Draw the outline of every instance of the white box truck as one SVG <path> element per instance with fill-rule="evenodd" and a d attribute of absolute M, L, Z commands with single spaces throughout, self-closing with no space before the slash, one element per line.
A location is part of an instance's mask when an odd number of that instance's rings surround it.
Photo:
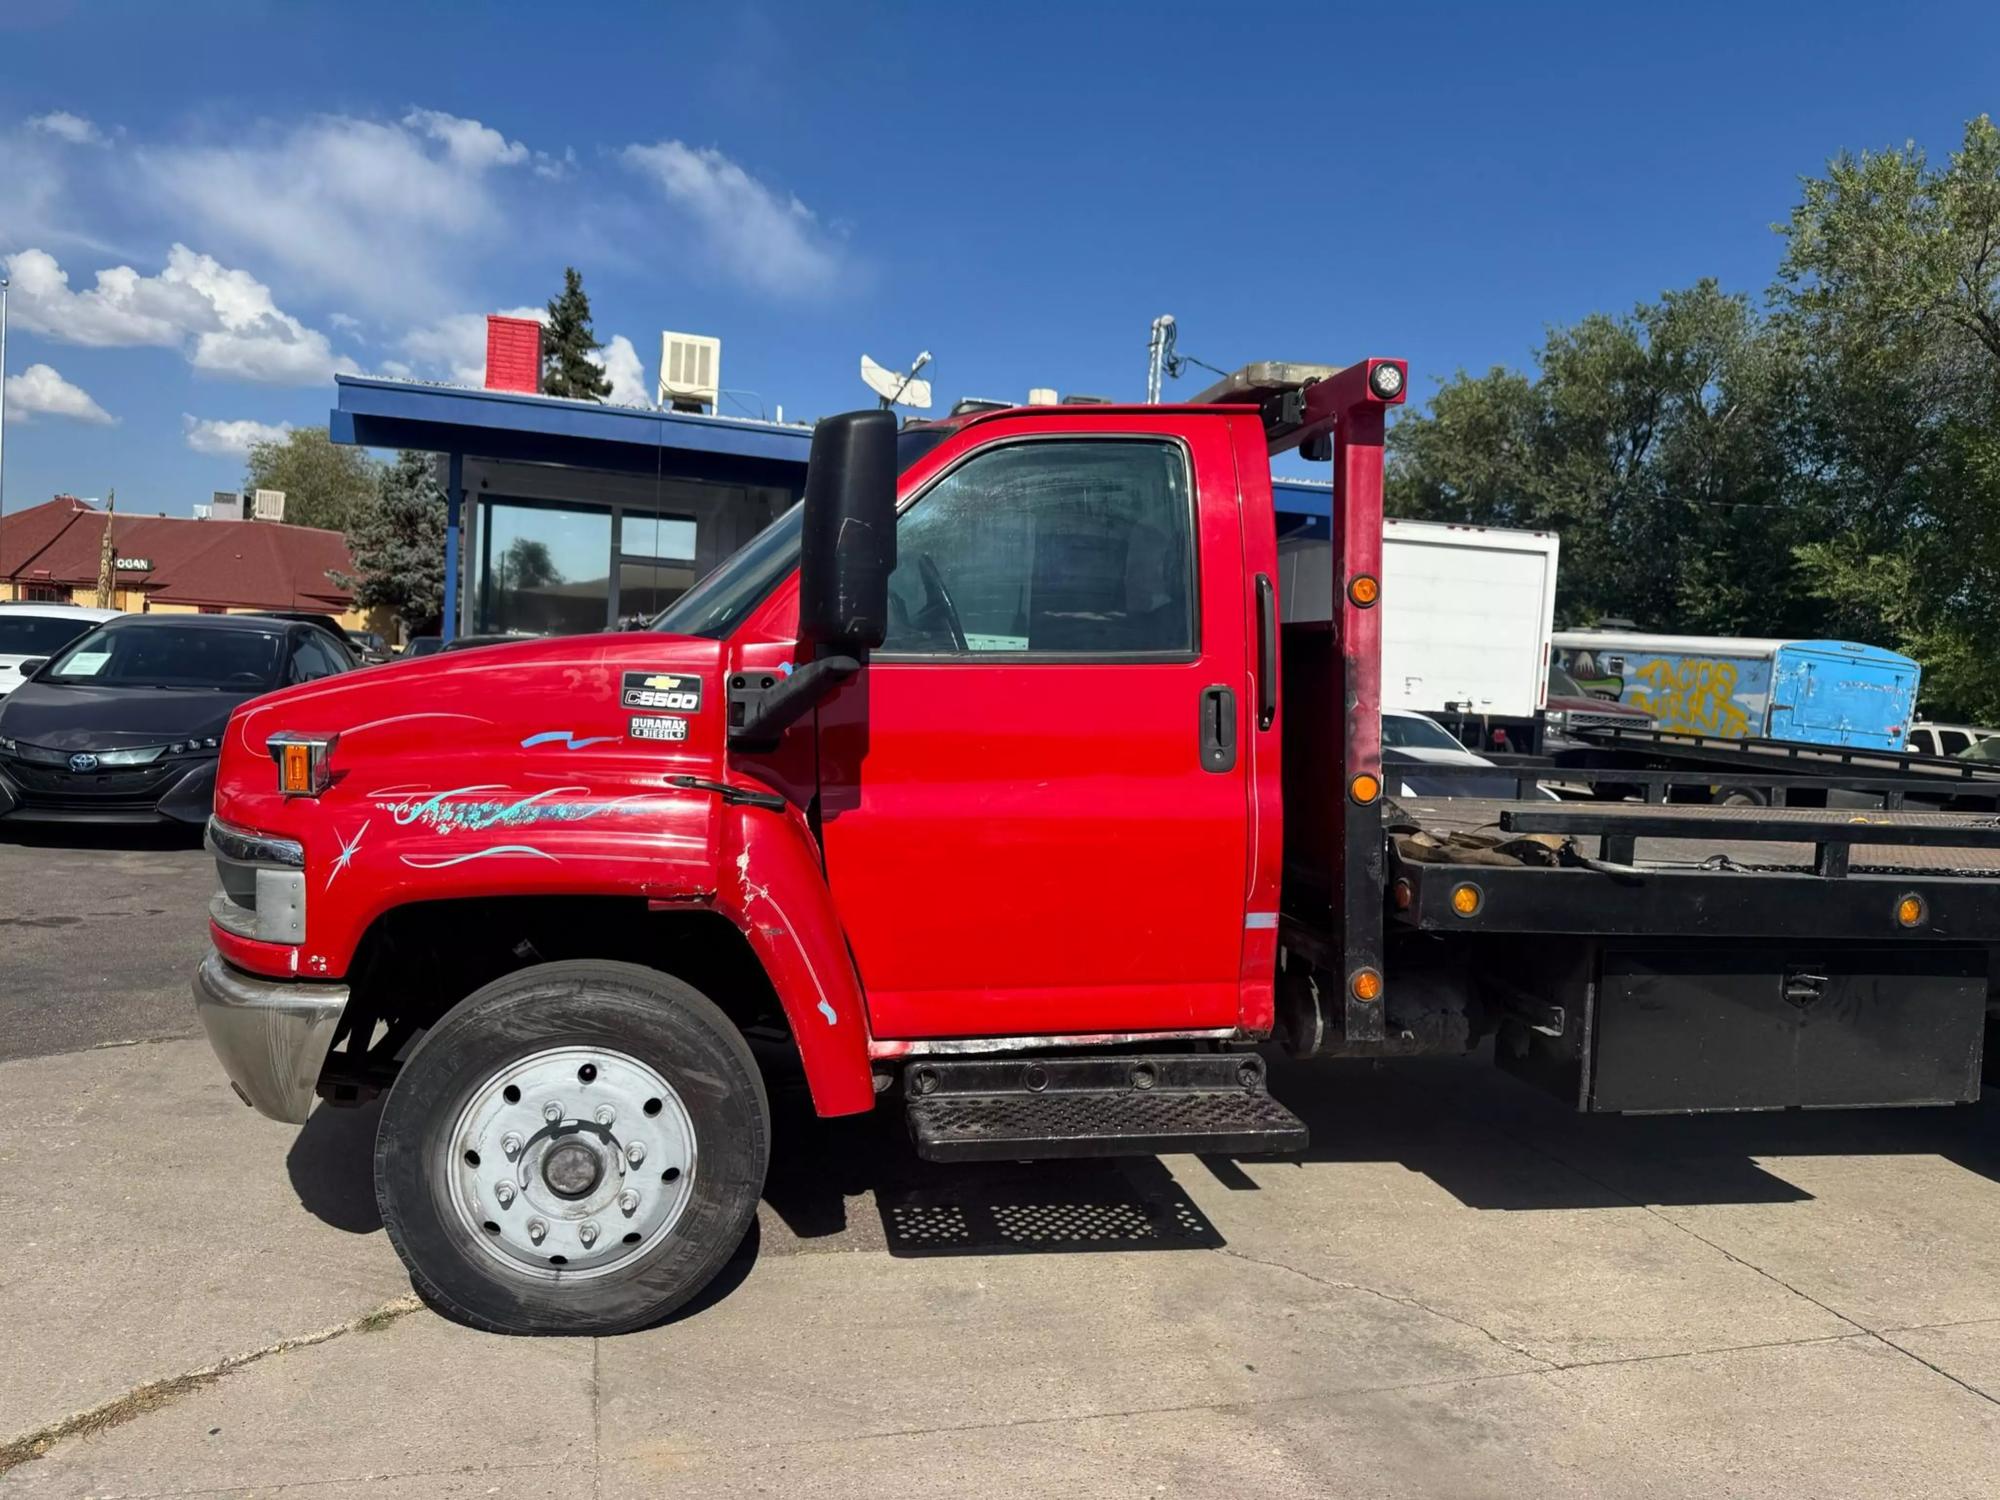
<path fill-rule="evenodd" d="M 1538 750 L 1547 693 L 1559 546 L 1555 533 L 1388 519 L 1384 523 L 1382 594 L 1382 708 L 1421 712 L 1444 723 L 1473 749 Z M 1335 590 L 1331 542 L 1305 534 L 1280 542 L 1280 605 L 1285 622 L 1324 619 Z"/>

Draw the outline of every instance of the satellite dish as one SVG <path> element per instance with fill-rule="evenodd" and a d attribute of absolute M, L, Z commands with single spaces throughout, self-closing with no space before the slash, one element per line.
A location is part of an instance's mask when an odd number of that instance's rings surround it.
<path fill-rule="evenodd" d="M 860 373 L 863 380 L 882 400 L 884 406 L 899 404 L 921 410 L 930 409 L 932 402 L 930 382 L 915 378 L 917 372 L 932 358 L 927 352 L 920 355 L 907 374 L 883 367 L 866 355 L 861 356 Z"/>

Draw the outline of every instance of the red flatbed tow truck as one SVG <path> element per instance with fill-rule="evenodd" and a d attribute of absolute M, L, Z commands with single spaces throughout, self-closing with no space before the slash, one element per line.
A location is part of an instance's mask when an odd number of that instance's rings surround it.
<path fill-rule="evenodd" d="M 1405 366 L 1375 358 L 1344 367 L 1252 365 L 1191 405 L 1006 409 L 901 431 L 879 411 L 828 419 L 816 431 L 804 501 L 641 632 L 537 641 L 351 673 L 252 701 L 230 721 L 208 837 L 221 877 L 195 1000 L 219 1059 L 244 1100 L 280 1121 L 385 1093 L 374 1167 L 385 1225 L 422 1291 L 467 1323 L 502 1331 L 609 1332 L 648 1324 L 698 1292 L 734 1251 L 755 1211 L 770 1148 L 770 1108 L 745 1033 L 787 1037 L 821 1116 L 905 1108 L 917 1153 L 939 1163 L 1089 1154 L 1298 1151 L 1306 1129 L 1267 1089 L 1261 1044 L 1326 1058 L 1464 1052 L 1492 1036 L 1498 1060 L 1591 1110 L 1689 1110 L 1948 1103 L 1978 1096 L 2000 911 L 2000 826 L 1978 814 L 1865 810 L 1384 799 L 1378 718 L 1382 436 Z M 1333 467 L 1335 567 L 1330 620 L 1281 629 L 1269 453 L 1294 448 Z"/>

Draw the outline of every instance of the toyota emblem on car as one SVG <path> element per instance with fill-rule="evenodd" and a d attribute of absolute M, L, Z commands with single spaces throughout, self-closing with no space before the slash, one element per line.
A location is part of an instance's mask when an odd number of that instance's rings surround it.
<path fill-rule="evenodd" d="M 77 753 L 70 756 L 68 762 L 69 769 L 75 773 L 86 773 L 94 771 L 98 768 L 98 758 L 95 754 L 87 753 Z"/>

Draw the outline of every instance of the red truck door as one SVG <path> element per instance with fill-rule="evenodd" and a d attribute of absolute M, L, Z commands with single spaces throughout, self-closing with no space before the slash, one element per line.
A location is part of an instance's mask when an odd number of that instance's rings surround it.
<path fill-rule="evenodd" d="M 1233 1027 L 1238 1019 L 1247 858 L 1246 611 L 1234 463 L 1224 420 L 1107 413 L 980 423 L 944 450 L 900 515 L 888 637 L 863 674 L 822 710 L 822 801 L 827 871 L 866 991 L 876 1037 L 913 1038 Z"/>

